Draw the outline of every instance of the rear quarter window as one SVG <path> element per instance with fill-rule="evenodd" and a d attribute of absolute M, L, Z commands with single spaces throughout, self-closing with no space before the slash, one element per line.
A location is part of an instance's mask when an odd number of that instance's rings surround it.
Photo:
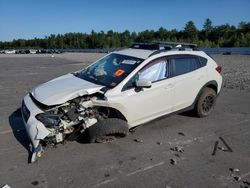
<path fill-rule="evenodd" d="M 207 65 L 207 59 L 202 57 L 199 57 L 200 67 L 203 67 Z"/>

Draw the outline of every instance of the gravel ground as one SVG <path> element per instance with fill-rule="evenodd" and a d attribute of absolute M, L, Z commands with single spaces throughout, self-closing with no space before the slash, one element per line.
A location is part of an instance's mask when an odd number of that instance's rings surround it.
<path fill-rule="evenodd" d="M 249 90 L 250 56 L 232 55 L 217 55 L 213 57 L 223 68 L 225 85 L 218 99 L 214 112 L 207 118 L 195 118 L 186 113 L 163 117 L 139 127 L 127 137 L 108 144 L 86 144 L 83 139 L 76 142 L 68 142 L 55 148 L 47 148 L 44 155 L 37 163 L 27 164 L 29 143 L 21 120 L 20 111 L 21 100 L 30 89 L 39 84 L 66 73 L 80 69 L 105 54 L 68 53 L 63 54 L 49 55 L 8 55 L 0 54 L 0 164 L 0 187 L 6 183 L 12 187 L 87 187 L 150 187 L 162 188 L 197 187 L 229 188 L 242 187 L 249 187 L 250 177 L 250 131 L 249 127 L 250 119 L 250 94 Z M 218 150 L 212 155 L 216 141 L 218 141 Z M 224 139 L 232 150 L 231 152 L 219 137 Z"/>
<path fill-rule="evenodd" d="M 227 89 L 245 90 L 249 91 L 250 89 L 250 56 L 248 55 L 217 55 L 213 56 L 217 63 L 223 67 L 224 87 L 229 88 Z"/>

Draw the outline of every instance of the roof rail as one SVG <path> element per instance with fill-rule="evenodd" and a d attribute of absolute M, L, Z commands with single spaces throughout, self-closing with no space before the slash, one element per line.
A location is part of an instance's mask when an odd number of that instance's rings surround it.
<path fill-rule="evenodd" d="M 163 44 L 155 43 L 132 43 L 131 48 L 136 49 L 152 50 L 171 50 L 172 48 L 171 46 Z"/>
<path fill-rule="evenodd" d="M 176 42 L 163 42 L 153 41 L 155 42 L 147 43 L 133 43 L 131 46 L 131 48 L 136 49 L 153 50 L 155 50 L 149 56 L 149 57 L 162 52 L 171 51 L 169 50 L 176 51 L 195 51 L 200 50 L 197 48 L 197 44 L 188 43 Z"/>
<path fill-rule="evenodd" d="M 197 44 L 190 43 L 178 42 L 164 42 L 154 41 L 153 43 L 160 45 L 164 45 L 171 46 L 173 48 L 190 48 L 194 50 L 197 49 Z"/>
<path fill-rule="evenodd" d="M 137 49 L 154 50 L 169 50 L 179 48 L 188 48 L 194 50 L 198 49 L 197 48 L 197 44 L 188 43 L 174 42 L 163 42 L 153 41 L 155 42 L 147 43 L 132 43 L 131 48 Z"/>

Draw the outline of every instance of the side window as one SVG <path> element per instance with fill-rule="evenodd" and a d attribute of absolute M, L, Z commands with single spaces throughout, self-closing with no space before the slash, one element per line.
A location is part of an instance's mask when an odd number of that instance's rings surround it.
<path fill-rule="evenodd" d="M 199 68 L 200 67 L 199 63 L 198 58 L 194 56 L 189 56 L 191 57 L 179 57 L 173 58 L 174 66 L 174 76 L 176 76 L 190 72 Z"/>
<path fill-rule="evenodd" d="M 199 57 L 200 65 L 200 67 L 203 67 L 207 65 L 207 59 L 202 57 Z"/>
<path fill-rule="evenodd" d="M 144 79 L 148 80 L 152 82 L 155 82 L 169 77 L 168 65 L 167 60 L 166 58 L 160 58 L 155 60 L 154 60 L 144 67 L 136 74 L 129 80 L 122 90 L 123 91 L 134 87 L 135 86 L 135 82 L 140 79 Z"/>
<path fill-rule="evenodd" d="M 164 79 L 168 77 L 167 64 L 167 60 L 164 58 L 161 58 L 154 60 L 151 62 L 138 72 L 138 79 L 144 79 L 148 80 L 152 82 L 155 82 Z"/>

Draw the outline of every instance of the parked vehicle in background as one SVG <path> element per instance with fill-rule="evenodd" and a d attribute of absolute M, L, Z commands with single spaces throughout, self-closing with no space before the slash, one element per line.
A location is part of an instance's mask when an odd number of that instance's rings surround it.
<path fill-rule="evenodd" d="M 12 49 L 10 50 L 5 50 L 4 53 L 7 54 L 15 54 L 16 50 Z"/>
<path fill-rule="evenodd" d="M 63 51 L 58 49 L 37 49 L 39 50 L 33 49 L 13 49 L 9 50 L 1 50 L 0 53 L 11 54 L 15 54 L 13 53 L 18 54 L 58 54 L 63 53 Z"/>
<path fill-rule="evenodd" d="M 36 54 L 37 50 L 34 49 L 30 49 L 29 52 L 31 54 Z"/>
<path fill-rule="evenodd" d="M 18 49 L 17 51 L 16 49 L 16 54 L 25 54 L 25 52 L 26 54 L 25 49 Z"/>

